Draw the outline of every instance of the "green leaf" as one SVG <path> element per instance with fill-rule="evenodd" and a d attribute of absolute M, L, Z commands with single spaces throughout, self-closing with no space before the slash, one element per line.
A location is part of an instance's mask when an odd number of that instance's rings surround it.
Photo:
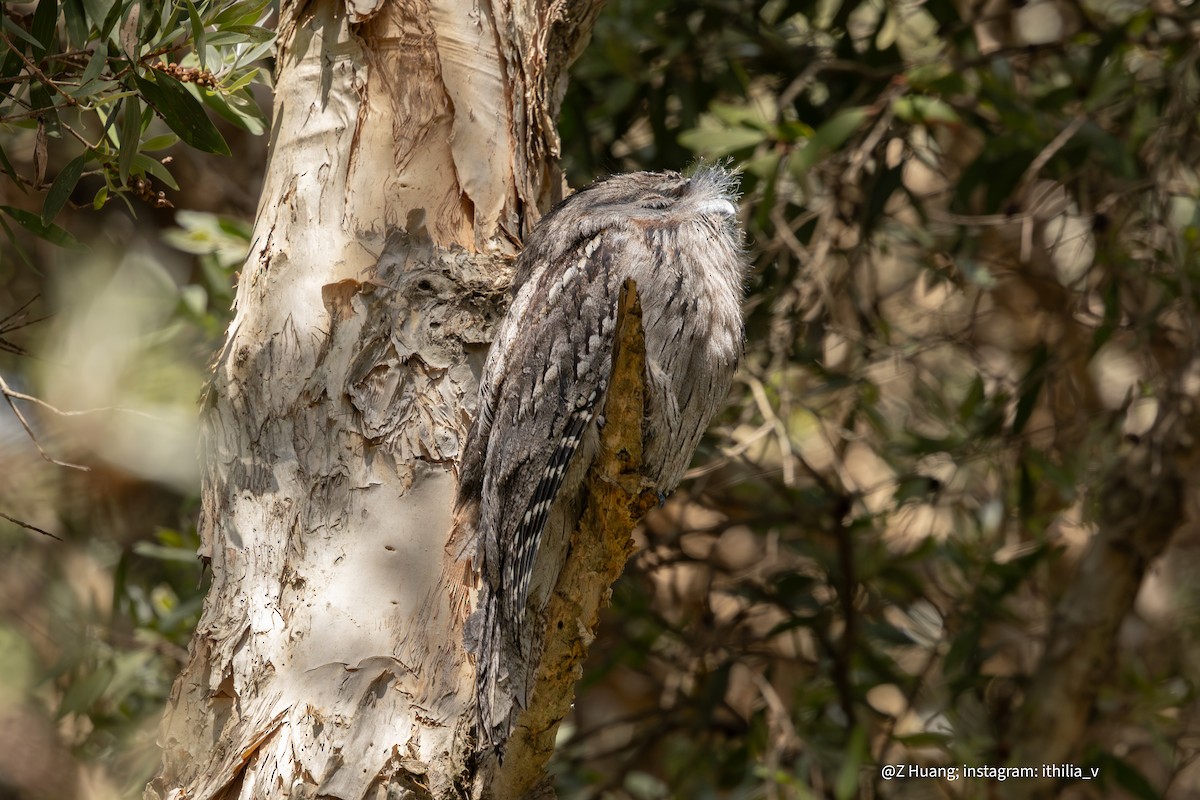
<path fill-rule="evenodd" d="M 103 104 L 115 102 L 120 99 L 124 93 L 122 84 L 108 78 L 101 78 L 68 92 L 74 97 L 84 103 L 90 104 L 93 108 Z"/>
<path fill-rule="evenodd" d="M 118 158 L 118 169 L 121 185 L 127 185 L 131 167 L 138 150 L 142 128 L 141 109 L 137 96 L 132 96 L 125 99 L 122 104 L 123 115 L 120 136 L 120 148 Z"/>
<path fill-rule="evenodd" d="M 110 7 L 101 27 L 101 42 L 107 42 L 113 30 L 124 15 L 125 8 L 137 0 L 117 0 Z"/>
<path fill-rule="evenodd" d="M 113 4 L 119 4 L 119 0 L 82 0 L 82 5 L 85 11 L 90 24 L 98 29 L 102 28 L 103 24 L 110 12 Z"/>
<path fill-rule="evenodd" d="M 709 112 L 722 122 L 729 126 L 741 126 L 757 128 L 761 130 L 767 130 L 771 124 L 765 118 L 762 111 L 754 104 L 732 104 L 713 100 L 708 107 Z"/>
<path fill-rule="evenodd" d="M 5 96 L 16 96 L 16 90 L 19 85 L 9 80 L 15 78 L 21 69 L 22 63 L 18 57 L 15 48 L 9 48 L 5 57 L 0 60 L 0 82 L 0 92 Z M 10 109 L 6 107 L 0 110 L 4 113 L 8 113 Z M 9 22 L 5 17 L 4 22 Z"/>
<path fill-rule="evenodd" d="M 6 16 L 0 18 L 0 22 L 6 34 L 20 39 L 34 47 L 40 47 L 41 43 L 28 32 Z M 21 62 L 13 53 L 10 57 L 19 63 Z"/>
<path fill-rule="evenodd" d="M 149 138 L 142 143 L 140 150 L 141 153 L 160 151 L 172 147 L 181 140 L 176 134 L 168 133 Z"/>
<path fill-rule="evenodd" d="M 55 32 L 58 14 L 58 0 L 40 0 L 33 16 L 30 33 L 38 43 L 34 48 L 32 53 L 34 62 L 38 60 L 49 50 L 55 39 Z"/>
<path fill-rule="evenodd" d="M 72 235 L 64 229 L 52 223 L 48 224 L 44 223 L 39 216 L 28 211 L 0 204 L 0 211 L 6 214 L 27 230 L 35 235 L 60 247 L 82 250 L 87 248 Z"/>
<path fill-rule="evenodd" d="M 21 245 L 7 221 L 0 217 L 0 228 L 2 228 L 12 248 L 20 258 L 23 263 L 34 273 L 40 275 L 44 275 L 41 269 L 34 263 L 25 249 Z"/>
<path fill-rule="evenodd" d="M 111 112 L 103 107 L 105 104 L 97 104 L 97 113 L 103 123 L 103 127 L 100 133 L 101 137 L 114 146 L 119 146 L 119 135 L 114 132 L 114 124 L 118 118 L 120 109 L 125 99 L 130 96 L 134 96 L 134 92 L 126 92 L 112 98 L 113 106 Z"/>
<path fill-rule="evenodd" d="M 239 219 L 227 217 L 217 217 L 218 227 L 222 232 L 231 237 L 242 240 L 247 249 L 250 243 L 253 230 L 252 225 L 245 221 Z"/>
<path fill-rule="evenodd" d="M 230 95 L 213 92 L 201 91 L 204 103 L 230 122 L 255 135 L 260 135 L 267 129 L 268 123 L 257 103 L 247 90 Z"/>
<path fill-rule="evenodd" d="M 974 417 L 976 411 L 985 398 L 985 388 L 982 376 L 977 372 L 971 385 L 958 410 L 959 423 L 966 423 Z"/>
<path fill-rule="evenodd" d="M 144 557 L 158 560 L 171 561 L 193 565 L 197 560 L 196 552 L 194 547 L 174 547 L 146 542 L 138 542 L 133 545 L 133 551 L 137 554 Z"/>
<path fill-rule="evenodd" d="M 885 225 L 890 216 L 887 212 L 888 205 L 895 192 L 905 193 L 903 177 L 904 173 L 903 164 L 892 167 L 886 167 L 867 183 L 867 202 L 861 217 L 861 225 L 864 235 L 873 234 L 878 226 Z"/>
<path fill-rule="evenodd" d="M 957 112 L 948 104 L 939 98 L 921 95 L 907 95 L 893 100 L 892 107 L 894 112 L 898 118 L 911 124 L 930 125 L 956 125 L 962 122 Z"/>
<path fill-rule="evenodd" d="M 187 12 L 176 3 L 158 3 L 158 14 L 149 13 L 146 18 L 146 25 L 143 35 L 147 42 L 152 43 L 152 49 L 159 50 L 175 43 L 182 38 L 186 38 L 187 30 L 182 24 L 182 18 Z"/>
<path fill-rule="evenodd" d="M 230 150 L 220 133 L 206 115 L 202 106 L 185 88 L 181 83 L 168 76 L 158 73 L 152 81 L 135 74 L 134 79 L 141 94 L 162 117 L 169 127 L 179 135 L 182 141 L 198 150 L 224 155 L 230 155 Z"/>
<path fill-rule="evenodd" d="M 1088 158 L 1097 161 L 1116 177 L 1131 180 L 1139 176 L 1135 156 L 1127 142 L 1111 134 L 1090 120 L 1081 127 L 1076 136 L 1089 147 Z"/>
<path fill-rule="evenodd" d="M 1026 151 L 1012 152 L 1011 144 L 997 137 L 963 172 L 956 184 L 951 209 L 958 213 L 995 213 L 1000 210 L 1002 204 L 1011 194 L 1033 157 Z M 985 202 L 982 208 L 972 206 L 972 196 L 979 187 L 984 188 Z"/>
<path fill-rule="evenodd" d="M 251 65 L 272 54 L 275 49 L 275 42 L 273 39 L 260 43 L 252 47 L 239 50 L 236 58 L 235 65 Z"/>
<path fill-rule="evenodd" d="M 626 792 L 635 800 L 661 800 L 672 795 L 668 787 L 661 779 L 641 770 L 631 770 L 625 774 L 622 785 Z"/>
<path fill-rule="evenodd" d="M 88 25 L 87 16 L 83 6 L 82 0 L 63 0 L 62 5 L 63 17 L 69 43 L 72 49 L 82 50 L 88 41 Z"/>
<path fill-rule="evenodd" d="M 1108 753 L 1099 753 L 1088 766 L 1084 766 L 1085 773 L 1093 766 L 1100 768 L 1100 776 L 1105 785 L 1109 785 L 1108 778 L 1113 778 L 1118 786 L 1132 796 L 1141 800 L 1161 800 L 1162 796 L 1154 788 L 1148 780 L 1138 769 L 1128 762 Z"/>
<path fill-rule="evenodd" d="M 781 154 L 778 150 L 773 149 L 747 160 L 740 165 L 745 172 L 767 180 L 772 179 L 777 172 Z"/>
<path fill-rule="evenodd" d="M 867 739 L 865 730 L 860 726 L 855 726 L 845 747 L 843 760 L 835 784 L 834 793 L 837 800 L 849 800 L 859 795 L 861 769 L 867 757 Z"/>
<path fill-rule="evenodd" d="M 106 203 L 108 198 L 109 190 L 108 186 L 106 185 L 100 188 L 94 197 L 92 205 L 94 210 L 100 210 Z"/>
<path fill-rule="evenodd" d="M 23 193 L 25 190 L 24 183 L 17 175 L 7 156 L 2 147 L 0 147 L 0 169 L 9 176 L 15 186 L 19 188 Z"/>
<path fill-rule="evenodd" d="M 700 127 L 681 133 L 678 139 L 680 144 L 695 152 L 715 158 L 721 157 L 742 149 L 754 147 L 766 139 L 767 134 L 760 130 L 741 127 L 719 127 L 715 125 L 706 125 L 702 123 Z"/>
<path fill-rule="evenodd" d="M 929 0 L 924 5 L 924 10 L 929 13 L 938 24 L 942 26 L 948 26 L 960 22 L 961 18 L 955 5 L 951 0 Z"/>
<path fill-rule="evenodd" d="M 221 88 L 223 92 L 231 94 L 236 92 L 248 86 L 258 77 L 261 70 L 259 67 L 252 67 L 244 71 L 246 72 L 235 79 L 221 82 Z"/>
<path fill-rule="evenodd" d="M 252 42 L 258 44 L 271 41 L 276 37 L 275 32 L 269 29 L 253 25 L 241 25 L 222 28 L 218 35 L 230 35 L 229 40 L 213 38 L 213 44 L 226 41 L 230 43 L 242 44 Z"/>
<path fill-rule="evenodd" d="M 223 30 L 212 33 L 206 36 L 206 43 L 211 52 L 215 53 L 217 48 L 238 46 L 247 42 L 246 38 L 240 34 Z"/>
<path fill-rule="evenodd" d="M 1046 376 L 1046 367 L 1049 361 L 1049 350 L 1044 344 L 1039 346 L 1034 353 L 1030 366 L 1021 380 L 1021 390 L 1012 426 L 1012 433 L 1016 435 L 1021 433 L 1033 412 L 1039 394 Z"/>
<path fill-rule="evenodd" d="M 917 642 L 910 633 L 904 630 L 884 621 L 871 621 L 865 623 L 862 632 L 872 640 L 887 645 L 910 646 Z"/>
<path fill-rule="evenodd" d="M 192 36 L 192 46 L 197 55 L 201 69 L 206 69 L 205 49 L 205 26 L 194 3 L 190 0 L 185 0 Z"/>
<path fill-rule="evenodd" d="M 1103 345 L 1107 343 L 1114 333 L 1119 325 L 1122 308 L 1120 297 L 1121 282 L 1116 280 L 1108 280 L 1102 290 L 1104 313 L 1101 323 L 1095 330 L 1089 349 L 1089 357 L 1094 356 Z"/>
<path fill-rule="evenodd" d="M 792 154 L 789 166 L 798 177 L 806 172 L 819 161 L 844 143 L 857 132 L 871 112 L 865 107 L 844 109 L 819 127 L 808 141 L 804 148 Z"/>
<path fill-rule="evenodd" d="M 139 170 L 144 174 L 148 174 L 159 179 L 163 183 L 170 188 L 177 191 L 179 187 L 173 176 L 161 162 L 140 153 L 136 155 L 132 166 L 135 170 Z"/>
<path fill-rule="evenodd" d="M 99 665 L 93 670 L 70 683 L 63 697 L 59 710 L 60 717 L 72 713 L 86 711 L 103 695 L 113 678 L 114 671 L 112 665 L 106 663 Z"/>
<path fill-rule="evenodd" d="M 47 225 L 51 223 L 68 200 L 82 174 L 85 164 L 91 155 L 89 151 L 73 159 L 65 165 L 56 177 L 47 193 L 42 210 L 42 222 Z"/>
<path fill-rule="evenodd" d="M 80 88 L 71 94 L 74 96 L 79 96 L 86 93 L 89 84 L 96 80 L 101 74 L 107 63 L 107 59 L 106 48 L 98 46 L 92 55 L 85 69 L 80 78 Z"/>
<path fill-rule="evenodd" d="M 56 138 L 61 137 L 61 125 L 54 101 L 57 95 L 52 96 L 46 86 L 39 82 L 35 82 L 30 87 L 29 91 L 30 105 L 32 109 L 44 111 L 38 118 L 45 126 L 47 134 Z"/>
<path fill-rule="evenodd" d="M 897 506 L 902 505 L 910 500 L 929 501 L 936 492 L 937 484 L 935 480 L 929 477 L 921 475 L 910 475 L 899 480 L 893 496 L 893 501 Z"/>
<path fill-rule="evenodd" d="M 264 10 L 272 0 L 241 0 L 222 9 L 220 13 L 211 20 L 211 24 L 219 29 L 223 29 L 231 26 L 250 25 L 260 21 Z"/>

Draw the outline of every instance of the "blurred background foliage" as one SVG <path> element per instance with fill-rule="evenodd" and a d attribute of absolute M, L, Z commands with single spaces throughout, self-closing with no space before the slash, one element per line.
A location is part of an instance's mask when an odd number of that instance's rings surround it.
<path fill-rule="evenodd" d="M 1165 501 L 1125 512 L 1105 502 L 1145 449 L 1161 457 L 1167 418 L 1197 391 L 1199 16 L 1194 3 L 958 0 L 711 0 L 699 3 L 611 0 L 575 70 L 561 121 L 567 167 L 575 185 L 612 171 L 677 167 L 696 158 L 729 159 L 743 172 L 743 212 L 755 271 L 749 285 L 747 359 L 729 408 L 694 463 L 693 481 L 649 520 L 590 663 L 570 736 L 560 751 L 561 784 L 570 797 L 1198 797 L 1196 531 L 1184 509 Z M 882 780 L 879 764 L 1040 766 L 1046 760 L 1100 769 L 1094 781 Z M 1121 549 L 1103 534 L 1139 551 L 1108 566 L 1128 579 L 1091 587 L 1080 581 L 1090 552 Z M 1057 696 L 1055 649 L 1087 665 L 1080 697 Z M 1029 706 L 1081 716 L 1078 726 L 1038 728 Z M 1164 467 L 1150 481 L 1196 488 L 1186 470 Z M 1081 607 L 1097 621 L 1092 641 L 1070 625 Z M 1169 535 L 1172 544 L 1138 581 Z"/>
<path fill-rule="evenodd" d="M 1189 520 L 1196 483 L 1170 451 L 1200 387 L 1197 333 L 1200 168 L 1200 14 L 1192 3 L 1163 0 L 823 0 L 610 0 L 574 73 L 560 121 L 565 169 L 573 186 L 610 172 L 728 159 L 741 171 L 750 259 L 747 359 L 728 408 L 697 455 L 691 481 L 647 521 L 593 653 L 555 765 L 562 798 L 1199 797 L 1197 530 Z M 261 182 L 266 4 L 43 0 L 5 5 L 0 40 L 0 166 L 10 179 L 0 183 L 0 379 L 37 437 L 7 408 L 0 424 L 0 797 L 134 797 L 154 766 L 153 731 L 197 617 L 204 577 L 196 559 L 194 418 L 206 362 L 219 344 Z M 882 780 L 879 764 L 1042 766 L 1023 756 L 1041 733 L 1029 709 L 1059 705 L 1083 718 L 1044 757 L 1099 771 L 1096 781 Z M 1183 500 L 1124 508 L 1107 501 L 1136 477 L 1182 489 Z M 1079 697 L 1037 694 L 1062 667 L 1055 652 L 1091 658 Z M 1120 580 L 1089 589 L 1089 556 L 1119 539 L 1108 568 L 1125 572 L 1137 595 L 1122 606 Z M 1087 652 L 1068 622 L 1073 611 L 1097 613 L 1103 656 Z"/>
<path fill-rule="evenodd" d="M 263 103 L 274 37 L 269 0 L 156 2 L 137 0 L 39 0 L 0 8 L 0 329 L 0 378 L 7 403 L 0 420 L 0 798 L 136 798 L 159 760 L 153 739 L 165 700 L 195 627 L 204 586 L 195 527 L 199 474 L 196 450 L 197 403 L 208 364 L 229 319 L 235 271 L 244 258 L 265 155 Z M 232 171 L 217 158 L 232 151 L 243 167 Z"/>

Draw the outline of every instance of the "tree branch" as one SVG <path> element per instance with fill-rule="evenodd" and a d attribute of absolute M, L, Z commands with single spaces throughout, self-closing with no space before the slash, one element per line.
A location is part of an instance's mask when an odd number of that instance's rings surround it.
<path fill-rule="evenodd" d="M 1098 530 L 1078 568 L 1077 575 L 1056 606 L 1043 655 L 1008 739 L 1015 744 L 1008 763 L 1021 768 L 1077 761 L 1099 687 L 1109 683 L 1107 674 L 1113 668 L 1118 630 L 1131 609 L 1149 564 L 1164 551 L 1173 534 L 1186 520 L 1184 500 L 1195 469 L 1200 430 L 1200 414 L 1191 398 L 1164 399 L 1155 425 L 1142 441 L 1109 468 L 1101 485 L 1097 511 Z M 1000 785 L 1005 797 L 1048 798 L 1056 795 L 1056 779 L 1040 777 L 1037 781 L 1014 781 Z"/>
<path fill-rule="evenodd" d="M 598 624 L 600 612 L 611 600 L 611 588 L 634 550 L 630 534 L 643 515 L 658 503 L 657 492 L 648 488 L 641 474 L 643 463 L 643 423 L 645 412 L 645 348 L 641 306 L 635 282 L 627 279 L 619 299 L 613 365 L 598 456 L 587 477 L 587 505 L 571 539 L 570 551 L 546 610 L 548 628 L 529 708 L 521 714 L 506 747 L 504 762 L 480 771 L 491 798 L 554 797 L 544 769 L 553 751 L 558 726 L 571 707 L 584 660 Z"/>
<path fill-rule="evenodd" d="M 91 469 L 86 466 L 58 460 L 49 455 L 42 447 L 30 424 L 15 402 L 16 398 L 38 404 L 62 416 L 67 416 L 77 414 L 82 412 L 63 412 L 38 398 L 12 390 L 4 379 L 0 376 L 0 393 L 8 404 L 21 425 L 43 459 L 58 466 L 75 469 L 87 472 Z"/>

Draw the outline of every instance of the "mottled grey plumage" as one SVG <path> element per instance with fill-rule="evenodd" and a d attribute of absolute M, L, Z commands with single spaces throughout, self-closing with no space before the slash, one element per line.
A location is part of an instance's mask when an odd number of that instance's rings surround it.
<path fill-rule="evenodd" d="M 514 715 L 527 701 L 541 632 L 525 622 L 526 606 L 541 611 L 566 554 L 566 539 L 582 508 L 582 480 L 595 455 L 612 355 L 618 292 L 627 277 L 636 280 L 644 311 L 648 416 L 646 428 L 645 474 L 664 495 L 677 485 L 710 418 L 724 401 L 742 349 L 741 301 L 745 269 L 740 232 L 735 221 L 736 179 L 723 169 L 709 165 L 688 178 L 675 172 L 621 174 L 594 183 L 560 203 L 533 229 L 517 262 L 513 302 L 497 333 L 481 379 L 478 416 L 464 447 L 457 513 L 460 524 L 474 525 L 481 548 L 482 597 L 470 624 L 469 643 L 476 657 L 480 736 L 494 746 L 507 740 Z M 537 559 L 549 565 L 531 585 Z"/>

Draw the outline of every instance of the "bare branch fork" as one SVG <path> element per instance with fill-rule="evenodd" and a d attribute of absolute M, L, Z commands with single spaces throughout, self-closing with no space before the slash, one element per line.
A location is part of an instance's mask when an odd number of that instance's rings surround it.
<path fill-rule="evenodd" d="M 29 438 L 36 448 L 43 459 L 55 465 L 84 471 L 90 471 L 89 467 L 59 460 L 49 455 L 42 447 L 28 420 L 17 405 L 15 400 L 22 400 L 39 405 L 61 416 L 69 416 L 89 412 L 64 412 L 38 398 L 13 390 L 0 375 L 0 395 L 2 395 Z"/>

